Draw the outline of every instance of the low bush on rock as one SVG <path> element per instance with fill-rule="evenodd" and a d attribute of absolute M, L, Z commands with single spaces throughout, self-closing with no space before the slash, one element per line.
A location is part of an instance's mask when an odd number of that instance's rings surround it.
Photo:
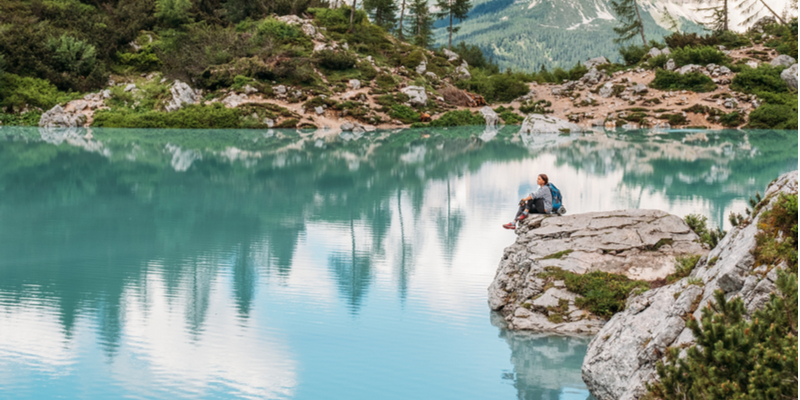
<path fill-rule="evenodd" d="M 749 122 L 747 127 L 754 129 L 779 129 L 794 130 L 798 129 L 797 119 L 798 113 L 796 99 L 795 100 L 794 107 L 786 105 L 776 104 L 764 104 L 749 114 Z"/>
<path fill-rule="evenodd" d="M 650 86 L 656 89 L 665 90 L 688 90 L 696 92 L 709 92 L 715 90 L 716 86 L 712 80 L 707 76 L 698 72 L 693 72 L 682 75 L 678 73 L 664 70 L 657 70 L 656 75 Z"/>
<path fill-rule="evenodd" d="M 686 357 L 681 357 L 681 348 L 675 347 L 667 349 L 667 363 L 658 362 L 657 369 L 660 381 L 648 386 L 647 399 L 675 400 L 688 398 L 729 399 L 766 399 L 797 398 L 797 331 L 798 297 L 797 274 L 781 270 L 778 275 L 778 293 L 772 294 L 765 308 L 756 312 L 751 320 L 744 319 L 744 304 L 740 297 L 735 297 L 728 302 L 720 289 L 715 292 L 715 304 L 703 308 L 700 322 L 690 315 L 686 324 L 695 337 L 696 344 L 686 349 Z"/>
<path fill-rule="evenodd" d="M 649 289 L 650 284 L 643 281 L 632 280 L 622 275 L 596 271 L 583 274 L 577 274 L 554 267 L 547 267 L 545 272 L 539 277 L 553 277 L 558 280 L 563 280 L 568 290 L 584 297 L 576 299 L 575 305 L 606 319 L 618 312 L 624 310 L 627 298 L 634 289 L 642 291 Z"/>
<path fill-rule="evenodd" d="M 316 63 L 323 68 L 340 71 L 356 67 L 357 60 L 355 56 L 351 55 L 343 51 L 323 50 L 316 53 Z"/>
<path fill-rule="evenodd" d="M 148 111 L 144 112 L 134 112 L 126 109 L 110 110 L 101 110 L 96 113 L 92 126 L 98 127 L 117 128 L 179 128 L 194 129 L 213 128 L 218 129 L 239 128 L 241 111 L 234 109 L 228 109 L 220 104 L 215 104 L 210 106 L 188 105 L 177 111 L 169 112 Z"/>
<path fill-rule="evenodd" d="M 731 83 L 730 89 L 747 93 L 757 94 L 762 92 L 781 93 L 789 91 L 788 85 L 781 79 L 780 74 L 783 68 L 773 67 L 763 64 L 754 69 L 746 66 L 742 67 L 742 71 L 735 75 Z"/>
<path fill-rule="evenodd" d="M 680 256 L 676 257 L 675 266 L 675 273 L 668 275 L 665 279 L 666 283 L 669 284 L 673 283 L 689 275 L 697 264 L 701 257 L 700 255 L 690 255 L 686 256 Z"/>
<path fill-rule="evenodd" d="M 708 225 L 708 219 L 706 216 L 699 214 L 689 214 L 684 218 L 684 222 L 700 237 L 700 242 L 706 244 L 710 248 L 714 248 L 724 236 L 726 232 L 719 228 L 710 228 Z"/>
<path fill-rule="evenodd" d="M 727 56 L 715 47 L 707 46 L 701 47 L 690 47 L 678 48 L 673 51 L 672 52 L 669 57 L 673 59 L 678 67 L 693 64 L 704 66 L 708 64 L 715 64 L 719 65 L 728 64 L 730 60 Z"/>
<path fill-rule="evenodd" d="M 461 89 L 465 89 L 471 92 L 477 93 L 481 95 L 488 101 L 505 102 L 509 102 L 528 93 L 527 77 L 522 74 L 513 74 L 509 72 L 487 76 L 480 70 L 475 70 L 470 79 L 457 82 L 456 86 Z"/>

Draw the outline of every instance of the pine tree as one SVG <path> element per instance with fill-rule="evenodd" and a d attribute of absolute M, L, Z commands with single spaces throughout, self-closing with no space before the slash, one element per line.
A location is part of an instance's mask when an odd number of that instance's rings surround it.
<path fill-rule="evenodd" d="M 740 3 L 735 7 L 747 16 L 739 25 L 748 25 L 752 22 L 759 16 L 765 8 L 782 24 L 786 24 L 785 20 L 778 14 L 763 0 L 740 0 Z M 762 6 L 756 10 L 759 4 Z"/>
<path fill-rule="evenodd" d="M 370 16 L 375 24 L 389 31 L 393 30 L 397 22 L 396 13 L 397 15 L 398 8 L 394 1 L 395 0 L 364 0 L 363 5 L 365 10 Z"/>
<path fill-rule="evenodd" d="M 687 349 L 685 358 L 679 358 L 680 348 L 668 348 L 667 363 L 659 363 L 656 368 L 661 381 L 647 387 L 650 393 L 664 400 L 692 398 L 705 399 L 766 399 L 797 398 L 798 348 L 797 334 L 798 286 L 796 270 L 788 272 L 781 269 L 776 284 L 779 293 L 773 294 L 764 309 L 755 312 L 751 322 L 743 319 L 744 307 L 741 298 L 736 297 L 728 301 L 722 291 L 715 291 L 716 304 L 711 304 L 702 310 L 701 324 L 691 317 L 687 323 L 696 338 L 696 345 Z"/>
<path fill-rule="evenodd" d="M 619 43 L 628 41 L 639 33 L 643 41 L 643 45 L 647 47 L 647 42 L 645 38 L 643 24 L 637 0 L 611 0 L 612 9 L 619 19 L 620 26 L 613 28 L 619 37 L 614 39 L 614 43 Z"/>
<path fill-rule="evenodd" d="M 702 23 L 706 28 L 711 30 L 716 33 L 721 33 L 729 30 L 728 19 L 729 13 L 728 0 L 723 0 L 718 6 L 697 9 L 700 11 L 707 11 L 712 13 L 709 16 L 709 22 Z M 701 3 L 709 0 L 700 0 Z"/>
<path fill-rule="evenodd" d="M 409 30 L 409 34 L 412 38 L 412 42 L 417 45 L 423 47 L 429 47 L 434 43 L 433 32 L 433 17 L 428 6 L 427 0 L 411 0 L 409 7 L 410 18 Z"/>
<path fill-rule="evenodd" d="M 442 19 L 449 18 L 449 25 L 447 29 L 449 34 L 448 49 L 452 49 L 452 35 L 460 29 L 460 27 L 453 27 L 453 18 L 462 21 L 468 17 L 468 13 L 472 6 L 469 0 L 437 0 L 437 6 L 440 10 L 436 14 L 436 19 Z"/>
<path fill-rule="evenodd" d="M 398 33 L 398 37 L 401 41 L 404 40 L 404 22 L 403 22 L 405 11 L 406 4 L 406 0 L 402 0 L 401 3 L 400 15 L 399 20 L 397 32 Z"/>

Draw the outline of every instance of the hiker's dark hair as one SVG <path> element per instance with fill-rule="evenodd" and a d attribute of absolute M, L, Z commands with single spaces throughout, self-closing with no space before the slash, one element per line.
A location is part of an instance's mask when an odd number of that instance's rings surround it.
<path fill-rule="evenodd" d="M 537 176 L 541 177 L 545 184 L 546 186 L 549 182 L 549 180 L 546 174 L 540 174 Z"/>

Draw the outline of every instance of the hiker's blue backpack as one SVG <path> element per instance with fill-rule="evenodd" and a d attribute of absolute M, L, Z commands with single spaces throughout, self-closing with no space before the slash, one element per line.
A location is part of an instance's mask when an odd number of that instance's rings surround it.
<path fill-rule="evenodd" d="M 560 190 L 552 183 L 547 183 L 550 188 L 552 199 L 552 212 L 563 216 L 566 212 L 566 210 L 562 203 L 563 199 Z"/>

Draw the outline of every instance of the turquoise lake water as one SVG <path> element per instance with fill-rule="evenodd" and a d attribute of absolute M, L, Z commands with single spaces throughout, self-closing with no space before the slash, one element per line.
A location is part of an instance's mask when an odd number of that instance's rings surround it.
<path fill-rule="evenodd" d="M 0 131 L 0 372 L 0 398 L 252 398 L 297 399 L 588 399 L 580 368 L 589 339 L 509 332 L 487 306 L 487 292 L 504 248 L 514 242 L 515 234 L 500 227 L 514 216 L 517 201 L 534 187 L 538 173 L 546 173 L 563 192 L 568 213 L 654 207 L 679 215 L 700 213 L 727 229 L 729 212 L 744 212 L 750 198 L 781 174 L 798 168 L 797 131 L 642 132 L 518 136 L 518 126 L 489 132 L 477 127 L 333 135 L 295 131 L 67 130 L 2 127 Z"/>

